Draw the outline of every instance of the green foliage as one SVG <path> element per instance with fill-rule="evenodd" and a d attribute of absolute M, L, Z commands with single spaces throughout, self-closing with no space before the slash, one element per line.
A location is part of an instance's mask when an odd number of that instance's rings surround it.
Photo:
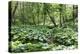
<path fill-rule="evenodd" d="M 12 37 L 13 35 L 12 42 L 12 52 L 23 52 L 38 51 L 42 51 L 51 50 L 55 50 L 66 49 L 67 47 L 71 48 L 68 46 L 75 46 L 72 48 L 76 48 L 78 44 L 77 41 L 78 43 L 77 38 L 77 33 L 70 28 L 61 28 L 55 27 L 57 28 L 49 29 L 48 27 L 44 26 L 32 26 L 26 25 L 28 26 L 24 26 L 16 27 L 18 26 L 14 27 L 14 26 L 10 29 L 13 29 L 11 31 Z"/>
<path fill-rule="evenodd" d="M 54 37 L 55 41 L 59 43 L 60 44 L 68 46 L 73 45 L 77 45 L 77 33 L 73 30 L 70 28 L 65 28 L 61 29 L 61 28 L 57 30 L 57 28 L 53 30 L 57 31 L 54 35 Z"/>

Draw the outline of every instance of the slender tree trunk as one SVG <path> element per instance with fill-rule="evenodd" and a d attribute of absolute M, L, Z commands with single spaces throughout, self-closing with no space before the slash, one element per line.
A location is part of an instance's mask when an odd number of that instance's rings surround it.
<path fill-rule="evenodd" d="M 32 3 L 32 14 L 33 24 L 36 25 L 35 18 L 35 13 L 33 12 L 34 10 L 34 5 Z"/>
<path fill-rule="evenodd" d="M 38 7 L 37 12 L 38 10 L 37 14 L 38 22 L 38 27 L 39 25 L 39 12 L 40 14 L 39 10 L 40 12 L 39 5 L 38 3 Z"/>
<path fill-rule="evenodd" d="M 23 26 L 25 24 L 25 20 L 24 11 L 25 7 L 24 9 L 24 1 L 23 4 L 23 12 L 22 17 L 23 15 L 22 19 L 23 17 Z"/>
<path fill-rule="evenodd" d="M 57 27 L 54 17 L 51 16 L 48 9 L 47 10 L 48 15 L 56 28 L 56 25 Z"/>
<path fill-rule="evenodd" d="M 39 25 L 39 14 L 38 16 L 38 27 Z"/>
<path fill-rule="evenodd" d="M 62 17 L 61 16 L 62 16 L 60 11 L 60 26 L 61 28 L 62 26 Z"/>
<path fill-rule="evenodd" d="M 63 19 L 63 27 L 66 27 L 66 13 L 65 15 L 66 9 L 66 5 L 63 5 L 63 17 L 62 15 Z"/>
<path fill-rule="evenodd" d="M 45 25 L 45 21 L 46 15 L 46 4 L 44 2 L 43 7 L 43 25 Z"/>
<path fill-rule="evenodd" d="M 73 4 L 73 27 L 75 24 L 75 6 Z"/>
<path fill-rule="evenodd" d="M 23 3 L 20 3 L 20 8 L 21 10 L 20 14 L 21 12 L 21 16 L 20 19 L 21 17 L 21 22 L 24 26 L 24 7 Z"/>
<path fill-rule="evenodd" d="M 12 15 L 13 19 L 13 23 L 15 26 L 15 13 L 17 9 L 18 5 L 18 1 L 15 5 Z"/>
<path fill-rule="evenodd" d="M 43 13 L 43 19 L 44 17 L 43 21 L 43 25 L 45 25 L 45 15 Z"/>
<path fill-rule="evenodd" d="M 34 25 L 36 25 L 35 20 L 34 16 L 35 17 L 34 13 L 33 15 L 33 21 Z"/>
<path fill-rule="evenodd" d="M 49 7 L 50 6 L 46 5 L 47 7 L 46 8 L 46 12 L 50 18 L 55 27 L 57 26 L 55 21 L 54 16 L 53 18 L 50 14 Z"/>
<path fill-rule="evenodd" d="M 18 6 L 18 1 L 15 5 L 15 7 L 13 11 L 13 19 L 15 14 L 15 13 Z"/>
<path fill-rule="evenodd" d="M 60 5 L 60 10 L 59 8 L 60 16 L 60 27 L 62 27 L 62 20 L 63 16 L 62 13 L 62 9 L 63 5 L 61 3 Z"/>
<path fill-rule="evenodd" d="M 65 17 L 64 21 L 65 19 L 65 25 L 63 26 L 67 27 L 67 15 L 65 13 L 64 18 Z M 66 13 L 66 4 L 65 6 L 65 11 Z"/>
<path fill-rule="evenodd" d="M 73 25 L 75 25 L 75 21 L 78 16 L 78 6 L 77 5 L 73 5 Z"/>

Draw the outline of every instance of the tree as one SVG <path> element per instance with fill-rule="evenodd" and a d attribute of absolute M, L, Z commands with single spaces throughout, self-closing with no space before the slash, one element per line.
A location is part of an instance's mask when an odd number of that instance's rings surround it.
<path fill-rule="evenodd" d="M 11 23 L 15 24 L 15 14 L 18 6 L 18 2 L 17 1 L 15 5 L 14 6 L 14 10 L 12 7 L 13 11 L 11 9 L 12 13 L 12 20 L 13 22 Z M 13 5 L 12 3 L 11 5 Z M 14 2 L 13 1 L 13 3 L 14 3 Z"/>
<path fill-rule="evenodd" d="M 60 6 L 59 10 L 60 14 L 60 27 L 62 27 L 62 16 L 63 18 L 62 13 L 62 9 L 63 5 L 62 4 L 58 5 Z"/>
<path fill-rule="evenodd" d="M 53 18 L 50 14 L 50 10 L 49 5 L 46 4 L 45 7 L 46 5 L 46 10 L 48 15 L 53 23 L 55 27 L 57 26 L 53 15 Z"/>
<path fill-rule="evenodd" d="M 73 23 L 75 26 L 75 20 L 78 16 L 78 9 L 77 5 L 73 5 Z"/>

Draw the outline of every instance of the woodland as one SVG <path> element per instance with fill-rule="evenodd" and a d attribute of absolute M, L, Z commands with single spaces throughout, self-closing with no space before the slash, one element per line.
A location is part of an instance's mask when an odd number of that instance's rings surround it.
<path fill-rule="evenodd" d="M 62 4 L 52 3 L 48 3 L 32 2 L 14 1 L 10 1 L 8 5 L 9 5 L 9 9 L 8 7 L 9 13 L 9 52 L 17 53 L 18 51 L 18 53 L 23 52 L 30 52 L 43 51 L 47 51 L 68 50 L 77 49 L 78 47 L 78 5 L 68 4 Z"/>

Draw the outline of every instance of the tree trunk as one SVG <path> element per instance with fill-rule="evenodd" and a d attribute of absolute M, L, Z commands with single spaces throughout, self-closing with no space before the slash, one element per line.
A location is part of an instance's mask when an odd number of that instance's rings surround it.
<path fill-rule="evenodd" d="M 13 19 L 13 23 L 15 26 L 15 13 L 18 6 L 18 1 L 15 5 L 12 15 Z"/>
<path fill-rule="evenodd" d="M 37 15 L 38 21 L 38 27 L 39 25 L 39 12 L 40 14 L 39 10 L 40 12 L 39 5 L 38 3 Z"/>
<path fill-rule="evenodd" d="M 46 15 L 46 4 L 44 2 L 43 7 L 43 25 L 45 25 L 45 21 Z"/>
<path fill-rule="evenodd" d="M 13 19 L 15 14 L 15 13 L 18 6 L 18 1 L 15 5 L 15 7 L 13 11 Z"/>
<path fill-rule="evenodd" d="M 77 5 L 73 5 L 73 25 L 75 25 L 75 20 L 78 16 L 78 6 Z"/>
<path fill-rule="evenodd" d="M 63 20 L 63 24 L 62 22 L 63 25 L 61 26 L 66 27 L 66 18 L 67 20 L 66 16 L 66 12 L 65 14 L 66 10 L 66 5 L 63 5 L 63 11 L 62 9 L 63 15 L 62 14 Z"/>
<path fill-rule="evenodd" d="M 55 21 L 54 17 L 51 16 L 49 11 L 47 7 L 47 13 L 53 23 L 55 27 L 57 26 Z"/>
<path fill-rule="evenodd" d="M 62 12 L 63 14 L 62 10 L 63 6 L 64 5 L 60 4 L 60 10 L 59 8 L 60 16 L 60 27 L 62 27 L 62 20 L 63 17 Z"/>
<path fill-rule="evenodd" d="M 60 11 L 60 27 L 62 27 L 62 16 Z"/>
<path fill-rule="evenodd" d="M 50 16 L 49 12 L 48 15 L 53 23 L 55 27 L 57 26 L 55 22 L 55 21 L 54 17 Z"/>

